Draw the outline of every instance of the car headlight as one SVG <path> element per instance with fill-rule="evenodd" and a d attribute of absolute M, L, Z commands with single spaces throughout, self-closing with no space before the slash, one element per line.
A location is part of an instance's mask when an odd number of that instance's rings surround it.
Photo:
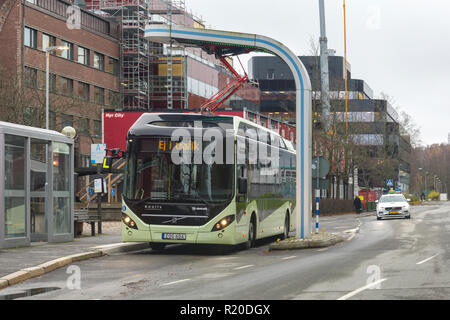
<path fill-rule="evenodd" d="M 124 213 L 122 213 L 122 219 L 123 223 L 129 227 L 137 230 L 138 229 L 136 224 L 129 216 Z"/>
<path fill-rule="evenodd" d="M 211 231 L 213 232 L 215 231 L 219 231 L 225 228 L 233 222 L 235 218 L 235 215 L 230 215 L 219 220 L 214 226 Z"/>

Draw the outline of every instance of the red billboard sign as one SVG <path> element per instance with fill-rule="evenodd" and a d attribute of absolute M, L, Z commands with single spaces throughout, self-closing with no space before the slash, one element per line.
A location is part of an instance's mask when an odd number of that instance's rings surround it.
<path fill-rule="evenodd" d="M 122 150 L 126 150 L 126 140 L 127 134 L 130 128 L 143 113 L 144 112 L 131 112 L 104 112 L 103 117 L 103 130 L 104 142 L 108 149 L 116 148 L 120 148 Z"/>

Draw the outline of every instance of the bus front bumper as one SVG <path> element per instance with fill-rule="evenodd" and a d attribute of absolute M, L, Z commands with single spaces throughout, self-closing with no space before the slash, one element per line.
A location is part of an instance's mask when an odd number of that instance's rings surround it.
<path fill-rule="evenodd" d="M 220 231 L 208 231 L 200 227 L 182 227 L 178 226 L 174 227 L 169 226 L 149 225 L 149 230 L 138 230 L 127 227 L 122 221 L 122 242 L 150 242 L 172 244 L 182 243 L 189 244 L 223 244 L 234 245 L 240 243 L 236 240 L 242 237 L 242 241 L 246 240 L 244 236 L 236 237 L 235 230 L 233 223 L 226 228 Z"/>

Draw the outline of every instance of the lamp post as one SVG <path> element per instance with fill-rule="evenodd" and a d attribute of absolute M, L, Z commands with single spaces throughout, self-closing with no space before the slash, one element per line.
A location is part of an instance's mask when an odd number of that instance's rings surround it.
<path fill-rule="evenodd" d="M 45 47 L 46 57 L 46 103 L 46 127 L 45 127 L 48 131 L 49 127 L 49 58 L 50 52 L 67 50 L 70 48 L 66 46 L 51 46 L 46 48 Z"/>

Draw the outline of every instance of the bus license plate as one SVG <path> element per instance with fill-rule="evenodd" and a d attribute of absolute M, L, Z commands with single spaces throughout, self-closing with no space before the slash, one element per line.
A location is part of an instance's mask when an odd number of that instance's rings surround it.
<path fill-rule="evenodd" d="M 182 233 L 163 233 L 162 235 L 162 239 L 167 240 L 186 240 L 186 234 Z"/>

